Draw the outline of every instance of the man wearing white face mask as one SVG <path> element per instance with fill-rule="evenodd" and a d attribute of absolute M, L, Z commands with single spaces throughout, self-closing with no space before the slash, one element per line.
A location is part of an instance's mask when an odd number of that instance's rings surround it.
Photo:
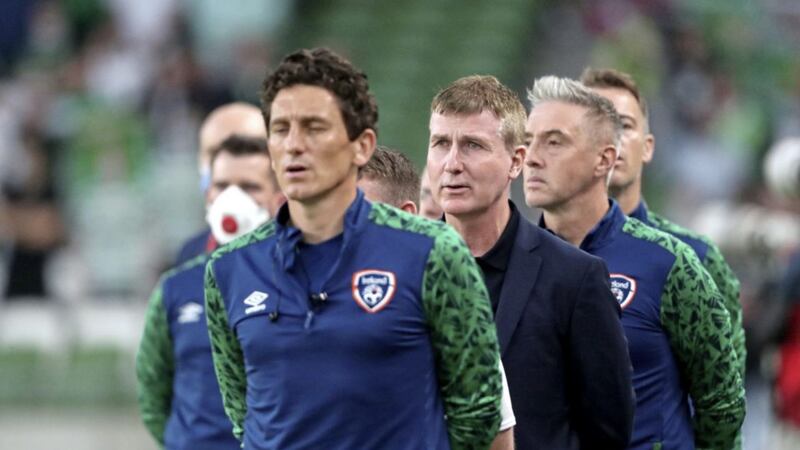
<path fill-rule="evenodd" d="M 211 159 L 213 151 L 227 138 L 235 134 L 240 136 L 266 139 L 266 132 L 260 109 L 250 104 L 241 102 L 235 102 L 223 105 L 211 111 L 201 125 L 198 135 L 199 142 L 198 161 L 198 166 L 200 178 L 200 186 L 203 196 L 208 200 L 212 183 L 211 176 Z M 201 254 L 209 253 L 214 243 L 212 234 L 208 228 L 204 229 L 196 233 L 182 244 L 174 266 L 179 265 Z"/>
<path fill-rule="evenodd" d="M 230 423 L 224 412 L 218 384 L 214 372 L 204 310 L 203 279 L 206 257 L 205 253 L 164 274 L 151 297 L 146 315 L 144 332 L 137 357 L 137 376 L 139 383 L 139 403 L 143 421 L 155 439 L 166 449 L 239 449 L 239 442 L 232 436 Z M 207 221 L 211 229 L 211 249 L 227 243 L 267 222 L 284 201 L 272 171 L 266 140 L 233 135 L 212 150 L 210 157 L 211 179 L 207 195 Z"/>
<path fill-rule="evenodd" d="M 211 178 L 207 196 L 207 222 L 211 228 L 213 237 L 218 244 L 226 244 L 235 238 L 253 230 L 274 215 L 285 200 L 272 171 L 266 141 L 258 138 L 247 138 L 234 134 L 212 151 L 210 158 Z"/>

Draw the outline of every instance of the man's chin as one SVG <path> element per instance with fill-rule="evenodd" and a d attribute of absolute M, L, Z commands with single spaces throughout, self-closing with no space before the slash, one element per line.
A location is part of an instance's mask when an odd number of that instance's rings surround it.
<path fill-rule="evenodd" d="M 450 201 L 446 201 L 441 205 L 443 211 L 446 215 L 458 217 L 472 214 L 475 210 L 474 206 L 467 202 L 459 200 L 452 200 Z"/>
<path fill-rule="evenodd" d="M 526 190 L 524 193 L 525 202 L 528 207 L 535 208 L 541 208 L 548 203 L 548 199 L 538 191 L 532 191 Z"/>
<path fill-rule="evenodd" d="M 616 197 L 623 193 L 632 186 L 633 182 L 632 181 L 616 179 L 612 178 L 611 182 L 608 189 L 609 193 L 612 197 Z"/>

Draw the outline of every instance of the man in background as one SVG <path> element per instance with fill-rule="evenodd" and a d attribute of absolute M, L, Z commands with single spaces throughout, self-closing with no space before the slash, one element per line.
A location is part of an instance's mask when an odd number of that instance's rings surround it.
<path fill-rule="evenodd" d="M 240 448 L 231 431 L 230 422 L 225 414 L 212 361 L 204 306 L 203 277 L 207 254 L 202 254 L 163 275 L 151 296 L 145 318 L 145 325 L 136 362 L 140 411 L 144 422 L 154 439 L 167 450 L 213 449 L 230 450 Z M 264 223 L 282 201 L 282 194 L 278 191 L 265 140 L 232 135 L 208 153 L 211 183 L 208 192 L 207 217 L 215 243 L 224 244 Z"/>
<path fill-rule="evenodd" d="M 652 161 L 656 141 L 650 130 L 647 104 L 633 78 L 628 74 L 610 69 L 587 69 L 581 75 L 581 82 L 595 92 L 611 101 L 620 116 L 623 127 L 620 143 L 620 154 L 615 164 L 609 187 L 610 194 L 615 198 L 624 213 L 641 221 L 650 226 L 673 235 L 691 247 L 714 280 L 725 301 L 730 317 L 740 374 L 744 379 L 746 358 L 745 335 L 742 323 L 742 310 L 740 300 L 740 283 L 717 246 L 706 237 L 684 228 L 649 210 L 642 194 L 642 178 L 644 166 Z"/>
<path fill-rule="evenodd" d="M 213 110 L 202 123 L 199 132 L 198 168 L 200 176 L 200 187 L 207 204 L 210 184 L 210 157 L 213 149 L 221 144 L 225 139 L 234 134 L 244 137 L 250 137 L 266 139 L 266 132 L 260 110 L 255 106 L 242 102 L 236 102 L 223 105 Z M 176 266 L 196 256 L 207 253 L 216 248 L 217 244 L 209 228 L 205 228 L 188 239 L 181 247 L 176 262 Z"/>
<path fill-rule="evenodd" d="M 394 206 L 411 214 L 417 214 L 420 196 L 420 178 L 411 161 L 403 154 L 386 147 L 378 145 L 368 163 L 358 170 L 358 187 L 362 190 L 369 201 L 385 203 Z"/>
<path fill-rule="evenodd" d="M 428 173 L 427 166 L 422 170 L 420 197 L 420 206 L 419 204 L 420 215 L 427 218 L 435 220 L 441 219 L 443 212 L 432 195 Z"/>

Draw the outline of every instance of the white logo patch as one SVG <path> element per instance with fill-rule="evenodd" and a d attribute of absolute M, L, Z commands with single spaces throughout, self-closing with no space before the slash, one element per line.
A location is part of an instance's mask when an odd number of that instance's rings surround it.
<path fill-rule="evenodd" d="M 249 314 L 265 310 L 266 306 L 264 303 L 269 296 L 268 294 L 260 291 L 254 291 L 247 297 L 242 301 L 247 305 L 251 305 L 245 309 L 245 314 Z"/>
<path fill-rule="evenodd" d="M 197 322 L 201 319 L 203 312 L 203 306 L 199 304 L 194 302 L 190 302 L 185 304 L 180 307 L 179 311 L 179 315 L 177 320 L 179 324 Z"/>
<path fill-rule="evenodd" d="M 611 291 L 622 309 L 626 308 L 632 301 L 636 293 L 637 287 L 636 280 L 631 277 L 622 274 L 612 273 L 610 276 Z"/>
<path fill-rule="evenodd" d="M 375 313 L 386 307 L 393 297 L 396 289 L 396 278 L 394 272 L 370 269 L 360 271 L 353 274 L 352 283 L 352 289 L 353 297 L 356 302 L 361 308 L 370 313 Z"/>

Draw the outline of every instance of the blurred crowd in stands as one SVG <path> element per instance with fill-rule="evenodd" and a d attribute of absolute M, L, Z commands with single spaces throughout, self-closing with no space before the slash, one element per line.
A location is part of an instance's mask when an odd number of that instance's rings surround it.
<path fill-rule="evenodd" d="M 237 1 L 235 12 L 225 2 L 165 0 L 84 0 L 50 1 L 9 0 L 0 3 L 0 154 L 2 272 L 0 298 L 54 298 L 76 302 L 91 298 L 144 297 L 159 270 L 173 260 L 178 242 L 202 224 L 202 200 L 195 160 L 198 121 L 214 107 L 234 99 L 256 101 L 258 87 L 272 53 L 272 36 L 290 12 L 288 1 Z"/>

